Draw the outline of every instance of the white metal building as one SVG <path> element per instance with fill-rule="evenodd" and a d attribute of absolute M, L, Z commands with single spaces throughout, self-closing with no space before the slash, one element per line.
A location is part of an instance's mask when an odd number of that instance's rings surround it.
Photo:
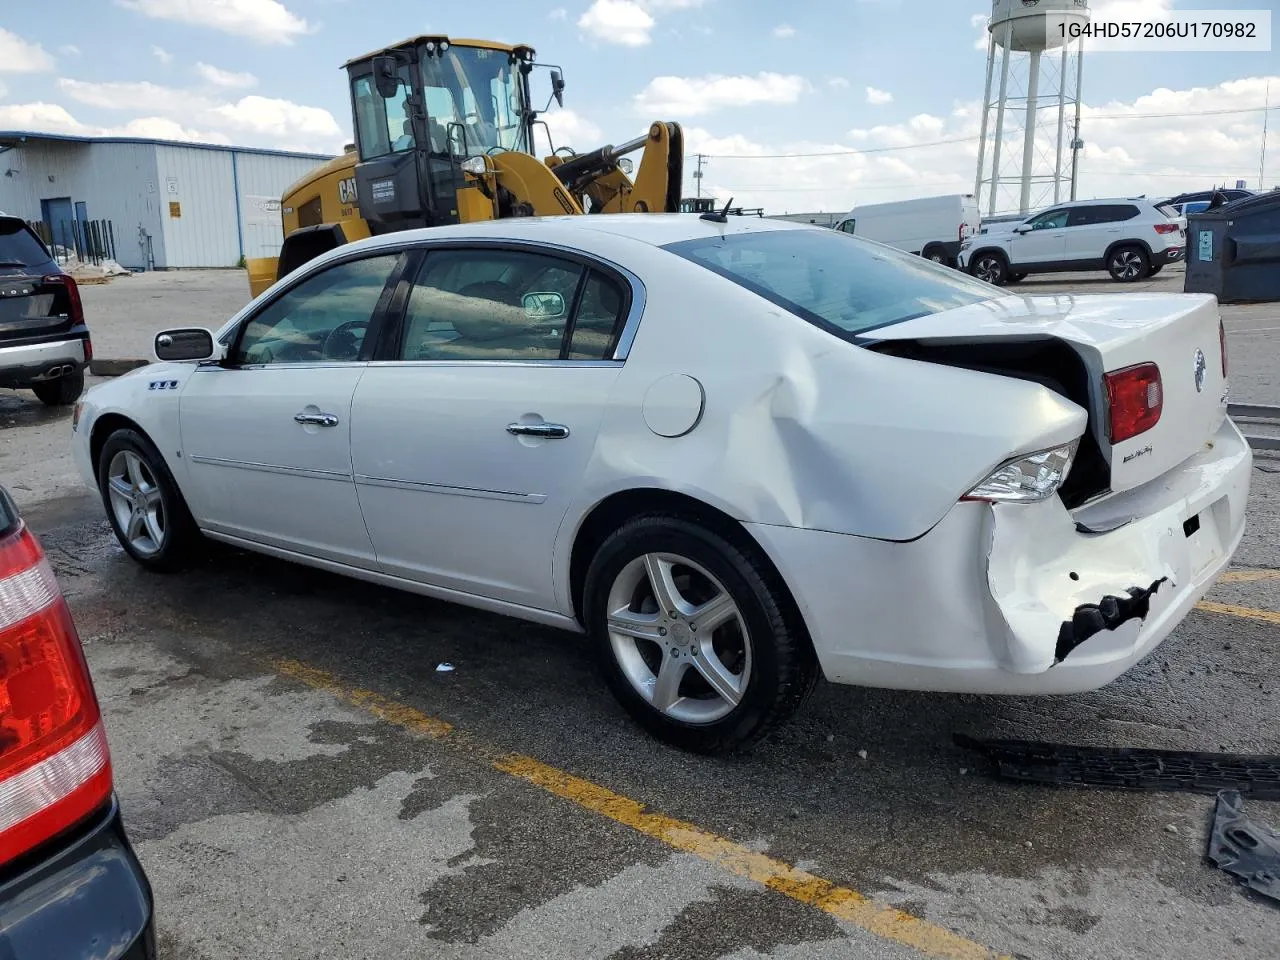
<path fill-rule="evenodd" d="M 243 259 L 277 255 L 282 241 L 280 199 L 285 189 L 331 155 L 315 154 L 132 138 L 97 138 L 38 133 L 0 131 L 0 211 L 46 224 L 55 242 L 75 235 L 75 223 L 108 221 L 118 263 L 133 270 L 203 267 L 234 267 Z"/>

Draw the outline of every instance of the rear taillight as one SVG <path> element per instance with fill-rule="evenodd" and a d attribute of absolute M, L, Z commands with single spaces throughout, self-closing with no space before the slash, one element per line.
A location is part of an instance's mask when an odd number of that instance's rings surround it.
<path fill-rule="evenodd" d="M 1105 380 L 1110 412 L 1110 443 L 1115 444 L 1136 436 L 1154 427 L 1161 417 L 1163 402 L 1162 382 L 1158 366 L 1153 363 L 1144 363 L 1106 374 Z"/>
<path fill-rule="evenodd" d="M 36 539 L 21 523 L 17 531 L 0 540 L 0 864 L 9 861 L 80 822 L 109 799 L 112 788 L 112 771 L 100 711 L 78 635 L 57 582 Z"/>
<path fill-rule="evenodd" d="M 1155 233 L 1162 235 L 1177 233 L 1181 229 L 1179 225 L 1175 223 L 1158 223 L 1154 225 Z"/>
<path fill-rule="evenodd" d="M 1220 318 L 1219 328 L 1220 332 L 1220 347 L 1222 374 L 1225 381 L 1228 375 L 1228 356 L 1227 343 L 1225 333 L 1225 327 L 1223 322 Z"/>
<path fill-rule="evenodd" d="M 83 306 L 76 281 L 70 276 L 63 274 L 57 274 L 44 277 L 42 281 L 45 285 L 61 286 L 66 290 L 68 304 L 67 313 L 74 324 L 78 325 L 84 322 Z"/>

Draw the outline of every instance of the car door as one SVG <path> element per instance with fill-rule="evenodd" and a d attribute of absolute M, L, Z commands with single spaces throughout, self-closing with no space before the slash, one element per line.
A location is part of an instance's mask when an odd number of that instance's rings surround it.
<path fill-rule="evenodd" d="M 1059 208 L 1042 213 L 1015 228 L 1010 241 L 1010 258 L 1013 266 L 1055 265 L 1064 259 L 1066 246 L 1066 226 L 1069 214 L 1069 208 Z"/>
<path fill-rule="evenodd" d="M 1076 264 L 1102 260 L 1107 243 L 1105 235 L 1109 227 L 1115 225 L 1107 223 L 1109 207 L 1099 205 L 1070 207 L 1066 228 L 1064 259 Z"/>
<path fill-rule="evenodd" d="M 386 573 L 466 593 L 545 610 L 554 609 L 552 549 L 562 521 L 594 451 L 598 426 L 622 362 L 613 359 L 620 327 L 633 301 L 632 283 L 608 267 L 529 248 L 431 248 L 423 257 L 405 306 L 393 358 L 374 362 L 356 389 L 352 412 L 352 459 L 359 498 L 381 569 Z"/>
<path fill-rule="evenodd" d="M 201 365 L 185 384 L 180 400 L 181 433 L 188 473 L 187 498 L 198 521 L 212 531 L 313 556 L 373 569 L 376 565 L 353 482 L 350 455 L 351 400 L 373 342 L 370 336 L 402 261 L 399 251 L 337 261 L 315 271 L 260 308 L 239 326 L 224 363 Z"/>

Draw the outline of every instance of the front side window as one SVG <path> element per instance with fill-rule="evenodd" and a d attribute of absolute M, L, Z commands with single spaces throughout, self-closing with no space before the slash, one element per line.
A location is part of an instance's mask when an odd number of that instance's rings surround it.
<path fill-rule="evenodd" d="M 410 151 L 415 147 L 414 139 L 406 108 L 406 99 L 410 91 L 411 74 L 408 67 L 402 67 L 399 72 L 401 82 L 396 96 L 385 100 L 379 95 L 372 75 L 359 76 L 352 84 L 357 127 L 357 137 L 361 159 L 367 160 L 395 153 Z"/>
<path fill-rule="evenodd" d="M 517 151 L 525 150 L 523 91 L 518 68 L 503 51 L 453 45 L 444 53 L 422 58 L 422 74 L 432 152 L 454 153 L 460 156 L 477 156 L 498 148 Z"/>
<path fill-rule="evenodd" d="M 839 228 L 841 232 L 852 234 L 856 232 L 856 220 L 849 219 L 851 220 L 846 220 L 841 223 Z"/>
<path fill-rule="evenodd" d="M 1029 225 L 1033 231 L 1047 229 L 1058 229 L 1063 228 L 1067 225 L 1070 209 L 1061 209 L 1063 210 L 1052 211 L 1042 214 L 1030 221 Z"/>
<path fill-rule="evenodd" d="M 922 258 L 853 237 L 838 237 L 834 231 L 780 230 L 685 241 L 666 245 L 664 249 L 699 264 L 799 316 L 838 335 L 858 335 L 873 328 L 997 298 L 991 286 L 952 269 L 938 266 Z"/>
<path fill-rule="evenodd" d="M 399 254 L 372 257 L 338 264 L 311 276 L 268 305 L 249 321 L 233 352 L 233 362 L 237 364 L 276 364 L 357 360 L 376 307 L 399 260 Z"/>

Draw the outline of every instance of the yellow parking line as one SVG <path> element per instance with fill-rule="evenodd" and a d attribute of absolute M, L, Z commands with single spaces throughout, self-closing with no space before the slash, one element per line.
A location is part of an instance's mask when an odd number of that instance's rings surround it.
<path fill-rule="evenodd" d="M 1280 580 L 1280 570 L 1270 569 L 1244 569 L 1240 570 L 1229 570 L 1218 578 L 1217 583 L 1234 583 L 1253 582 L 1271 580 Z"/>
<path fill-rule="evenodd" d="M 1219 603 L 1210 601 L 1201 601 L 1196 605 L 1196 609 L 1206 612 L 1226 615 L 1239 618 L 1255 620 L 1272 624 L 1280 625 L 1280 612 L 1271 611 L 1235 605 Z"/>
<path fill-rule="evenodd" d="M 644 804 L 521 754 L 496 754 L 493 749 L 445 723 L 370 690 L 348 687 L 338 677 L 296 661 L 284 660 L 272 664 L 278 672 L 401 727 L 436 740 L 444 738 L 498 770 L 652 838 L 757 883 L 882 938 L 916 949 L 924 956 L 949 960 L 988 960 L 997 956 L 989 949 L 941 927 L 874 901 L 869 897 L 677 819 L 646 811 Z"/>

